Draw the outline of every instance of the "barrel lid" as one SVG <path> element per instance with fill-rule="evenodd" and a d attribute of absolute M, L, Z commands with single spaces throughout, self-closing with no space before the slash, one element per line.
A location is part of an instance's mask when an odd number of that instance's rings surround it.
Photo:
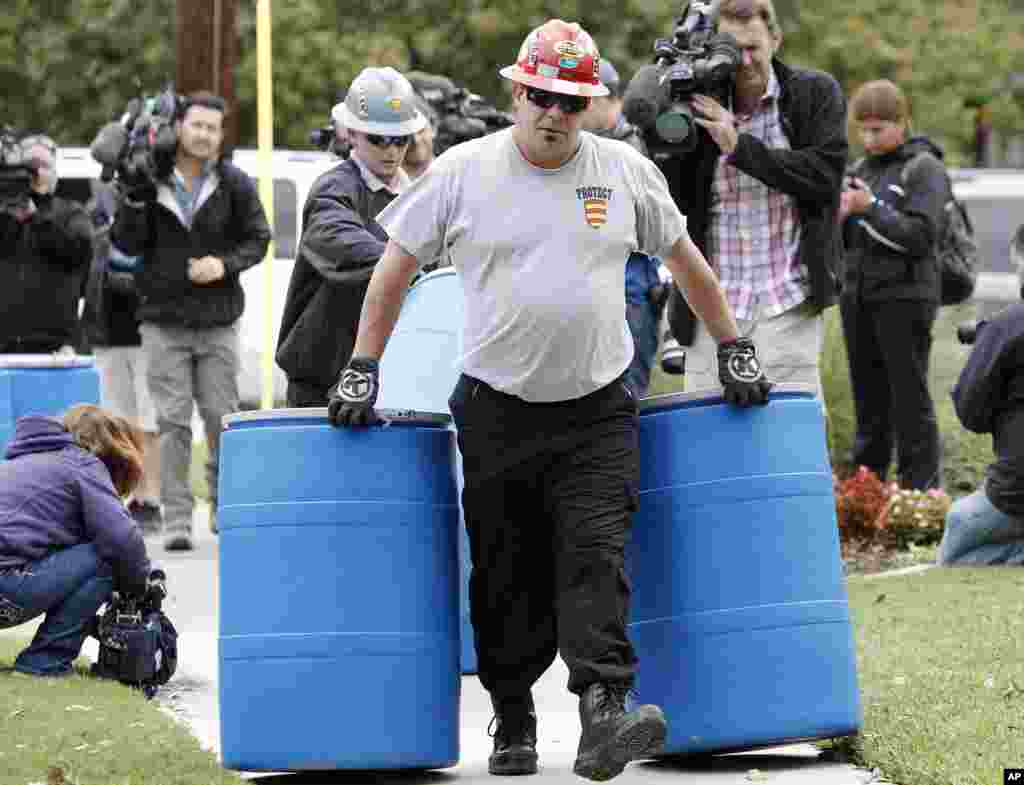
<path fill-rule="evenodd" d="M 319 421 L 323 424 L 327 424 L 327 407 L 311 407 L 307 408 L 289 408 L 256 410 L 239 412 L 226 415 L 222 418 L 222 427 L 227 428 L 233 425 L 265 421 L 289 421 L 306 420 Z M 449 425 L 452 418 L 447 414 L 394 409 L 377 409 L 378 414 L 395 424 L 424 425 L 439 427 Z"/>
<path fill-rule="evenodd" d="M 439 278 L 457 275 L 456 269 L 452 266 L 448 265 L 431 271 L 418 277 L 413 283 L 413 287 L 417 286 L 427 281 Z"/>
<path fill-rule="evenodd" d="M 41 353 L 42 354 L 0 354 L 0 368 L 61 368 L 94 366 L 94 359 L 92 355 L 66 355 Z"/>
<path fill-rule="evenodd" d="M 710 405 L 724 403 L 722 391 L 702 390 L 692 392 L 674 393 L 654 396 L 640 400 L 638 406 L 641 414 L 659 411 L 677 407 L 681 405 Z M 812 385 L 789 383 L 773 385 L 768 400 L 774 400 L 786 398 L 813 398 L 816 390 Z"/>

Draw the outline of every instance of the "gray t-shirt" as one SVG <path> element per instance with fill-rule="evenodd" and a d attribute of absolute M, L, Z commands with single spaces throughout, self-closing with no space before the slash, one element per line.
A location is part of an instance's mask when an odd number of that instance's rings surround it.
<path fill-rule="evenodd" d="M 626 143 L 582 132 L 580 148 L 570 161 L 554 171 L 537 167 L 525 160 L 514 140 L 511 128 L 449 148 L 426 172 L 377 216 L 392 240 L 423 263 L 446 253 L 459 274 L 464 298 L 463 371 L 497 389 L 531 402 L 551 402 L 580 398 L 610 383 L 624 372 L 632 359 L 633 343 L 625 320 L 624 267 L 632 250 L 663 257 L 686 230 L 685 220 L 674 204 L 662 173 L 647 159 Z"/>

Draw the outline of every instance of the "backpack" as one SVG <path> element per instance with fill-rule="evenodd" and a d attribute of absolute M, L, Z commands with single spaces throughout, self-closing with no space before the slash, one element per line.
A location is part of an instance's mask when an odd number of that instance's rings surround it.
<path fill-rule="evenodd" d="M 976 284 L 979 252 L 974 235 L 974 229 L 965 204 L 954 195 L 949 174 L 944 168 L 948 196 L 943 208 L 943 220 L 940 226 L 935 247 L 935 254 L 940 276 L 940 304 L 944 306 L 963 303 L 972 297 Z M 904 164 L 900 177 L 901 182 L 905 187 L 912 169 L 927 157 L 935 157 L 930 153 L 923 151 L 915 155 Z M 852 168 L 854 172 L 858 171 L 864 159 L 857 159 Z"/>
<path fill-rule="evenodd" d="M 944 170 L 948 197 L 943 209 L 945 219 L 940 227 L 935 252 L 939 270 L 941 287 L 940 302 L 943 306 L 963 303 L 973 296 L 977 277 L 978 259 L 978 247 L 975 239 L 973 226 L 964 203 L 955 197 L 948 171 Z M 905 164 L 901 173 L 901 181 L 906 185 L 911 167 L 931 154 L 926 151 L 917 154 Z"/>

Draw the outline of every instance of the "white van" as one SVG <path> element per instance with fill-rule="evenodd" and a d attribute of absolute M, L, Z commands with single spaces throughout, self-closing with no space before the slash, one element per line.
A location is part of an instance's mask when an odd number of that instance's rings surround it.
<path fill-rule="evenodd" d="M 273 305 L 269 317 L 273 337 L 270 349 L 272 355 L 277 339 L 287 290 L 301 233 L 301 212 L 308 192 L 318 175 L 340 162 L 336 157 L 325 152 L 276 150 L 272 154 L 274 260 L 272 270 Z M 261 397 L 267 316 L 264 295 L 267 269 L 265 262 L 243 272 L 242 282 L 245 293 L 245 309 L 240 321 L 241 363 L 239 384 L 241 403 L 244 408 L 259 407 Z M 85 203 L 91 198 L 101 170 L 86 148 L 61 148 L 58 153 L 57 169 L 60 180 L 57 194 Z M 254 178 L 258 175 L 257 151 L 253 149 L 237 149 L 231 161 Z M 286 380 L 282 371 L 274 365 L 274 405 L 284 405 Z"/>
<path fill-rule="evenodd" d="M 978 244 L 981 263 L 974 298 L 979 319 L 1020 299 L 1020 279 L 1010 256 L 1010 243 L 1019 226 L 1024 223 L 1024 169 L 958 169 L 951 171 L 955 194 L 966 204 Z"/>

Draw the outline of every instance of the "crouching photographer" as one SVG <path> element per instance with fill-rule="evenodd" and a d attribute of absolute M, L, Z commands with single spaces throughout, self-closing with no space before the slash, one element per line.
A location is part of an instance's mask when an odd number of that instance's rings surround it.
<path fill-rule="evenodd" d="M 973 343 L 973 348 L 952 392 L 956 413 L 964 427 L 972 432 L 992 434 L 994 460 L 987 468 L 983 485 L 973 493 L 955 501 L 947 514 L 945 529 L 937 557 L 940 565 L 1024 565 L 1024 303 L 1016 303 L 999 312 L 989 320 L 961 326 L 957 334 L 962 343 Z M 1022 280 L 1021 295 L 1024 300 L 1024 232 L 1019 233 L 1013 255 L 1018 262 L 1018 273 Z"/>
<path fill-rule="evenodd" d="M 56 169 L 57 146 L 44 135 L 21 136 L 9 128 L 0 132 L 0 353 L 47 353 L 62 350 L 71 351 L 78 331 L 78 303 L 81 281 L 91 261 L 91 223 L 84 209 L 76 203 L 54 196 L 58 180 Z"/>
<path fill-rule="evenodd" d="M 131 424 L 95 405 L 81 404 L 70 408 L 62 419 L 30 415 L 17 420 L 15 433 L 0 464 L 0 628 L 15 627 L 43 615 L 43 620 L 29 646 L 18 654 L 13 669 L 29 675 L 60 676 L 69 674 L 86 636 L 93 632 L 96 612 L 116 591 L 125 596 L 144 596 L 152 572 L 142 535 L 121 502 L 142 479 L 141 436 Z"/>

